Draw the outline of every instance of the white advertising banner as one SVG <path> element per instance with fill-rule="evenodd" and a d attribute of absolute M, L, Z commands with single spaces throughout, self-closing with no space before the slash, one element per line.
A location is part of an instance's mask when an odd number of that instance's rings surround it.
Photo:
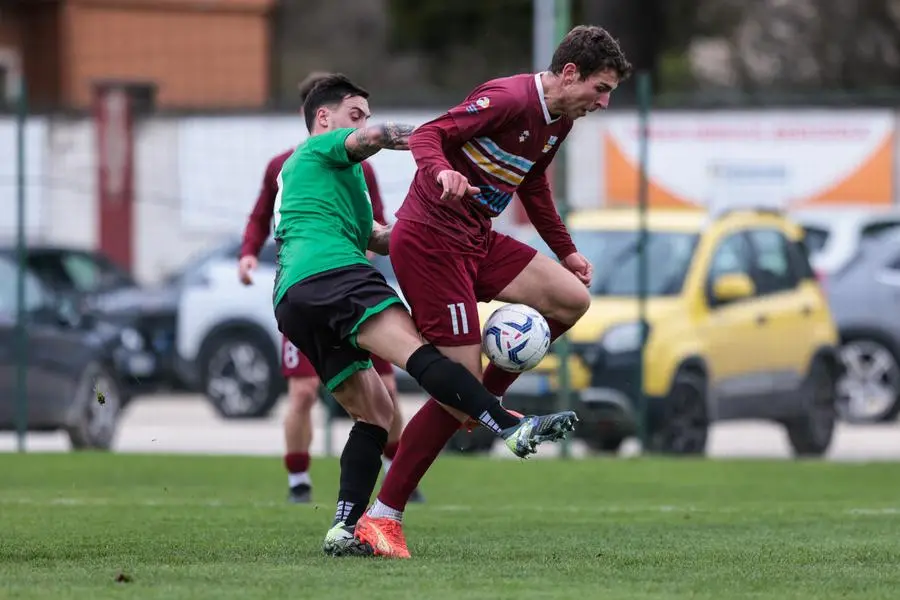
<path fill-rule="evenodd" d="M 890 204 L 893 198 L 894 116 L 890 111 L 803 111 L 710 112 L 652 112 L 649 123 L 648 170 L 651 206 L 717 206 L 746 204 L 791 207 L 837 203 Z M 640 137 L 638 115 L 609 115 L 604 134 L 606 198 L 609 204 L 631 204 L 637 200 Z"/>

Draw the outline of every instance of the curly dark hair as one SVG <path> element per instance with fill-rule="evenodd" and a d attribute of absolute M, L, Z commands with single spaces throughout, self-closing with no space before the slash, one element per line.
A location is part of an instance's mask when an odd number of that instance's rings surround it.
<path fill-rule="evenodd" d="M 304 116 L 308 130 L 312 132 L 315 116 L 318 109 L 324 106 L 330 107 L 339 105 L 345 98 L 357 96 L 368 99 L 369 92 L 353 83 L 345 75 L 337 73 L 326 75 L 317 80 L 306 95 L 303 105 Z"/>
<path fill-rule="evenodd" d="M 583 79 L 598 72 L 610 69 L 616 71 L 620 80 L 625 80 L 631 75 L 633 68 L 626 58 L 617 40 L 613 38 L 609 32 L 598 26 L 579 25 L 572 29 L 564 38 L 554 52 L 550 66 L 550 71 L 555 74 L 560 74 L 564 66 L 569 63 L 574 63 Z"/>

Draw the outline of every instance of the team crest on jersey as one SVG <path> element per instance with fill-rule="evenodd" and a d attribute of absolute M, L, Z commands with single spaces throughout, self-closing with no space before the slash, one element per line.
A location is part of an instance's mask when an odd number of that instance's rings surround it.
<path fill-rule="evenodd" d="M 558 136 L 550 136 L 547 141 L 542 150 L 543 153 L 547 153 L 554 147 L 558 140 Z"/>
<path fill-rule="evenodd" d="M 527 130 L 523 130 L 518 139 L 520 143 L 524 142 L 526 140 L 530 137 L 530 132 Z"/>
<path fill-rule="evenodd" d="M 490 99 L 485 96 L 479 98 L 474 102 L 470 103 L 466 108 L 467 112 L 471 113 L 475 113 L 481 110 L 487 109 L 490 105 Z"/>

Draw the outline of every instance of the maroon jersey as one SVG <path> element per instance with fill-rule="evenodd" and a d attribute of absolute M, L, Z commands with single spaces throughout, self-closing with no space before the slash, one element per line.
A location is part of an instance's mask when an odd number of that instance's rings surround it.
<path fill-rule="evenodd" d="M 526 74 L 492 80 L 476 88 L 463 102 L 439 117 L 419 127 L 410 138 L 410 149 L 417 164 L 417 170 L 405 201 L 396 214 L 398 218 L 425 224 L 446 234 L 459 249 L 483 249 L 487 243 L 492 218 L 502 213 L 517 193 L 530 220 L 551 249 L 562 259 L 576 250 L 556 210 L 545 171 L 572 127 L 572 121 L 566 117 L 552 118 L 545 104 L 540 74 Z M 470 183 L 482 190 L 474 197 L 465 197 L 461 202 L 447 203 L 440 200 L 442 189 L 436 178 L 441 170 L 454 170 L 466 176 Z"/>
<path fill-rule="evenodd" d="M 260 192 L 246 226 L 240 251 L 240 257 L 248 255 L 257 256 L 270 233 L 275 201 L 278 189 L 277 178 L 286 160 L 290 157 L 294 150 L 289 150 L 275 157 L 269 162 L 265 171 Z M 362 167 L 365 180 L 367 184 L 372 204 L 374 220 L 380 224 L 385 225 L 383 205 L 377 181 L 371 165 L 364 161 Z"/>

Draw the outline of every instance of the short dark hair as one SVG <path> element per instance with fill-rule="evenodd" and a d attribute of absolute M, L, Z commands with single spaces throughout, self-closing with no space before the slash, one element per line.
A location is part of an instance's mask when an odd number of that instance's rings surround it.
<path fill-rule="evenodd" d="M 297 85 L 298 89 L 301 105 L 304 103 L 309 93 L 318 82 L 327 77 L 334 74 L 326 71 L 314 71 L 306 75 L 308 76 Z"/>
<path fill-rule="evenodd" d="M 572 29 L 563 39 L 555 51 L 551 60 L 550 71 L 555 74 L 560 74 L 564 66 L 569 63 L 575 64 L 581 77 L 585 78 L 604 70 L 611 69 L 616 71 L 620 80 L 627 79 L 631 74 L 633 68 L 626 58 L 617 40 L 613 38 L 609 32 L 598 26 L 579 25 Z"/>
<path fill-rule="evenodd" d="M 357 96 L 368 99 L 369 92 L 353 83 L 343 74 L 329 74 L 318 80 L 309 91 L 303 103 L 304 118 L 309 132 L 312 133 L 316 113 L 322 106 L 337 106 L 346 98 Z"/>

